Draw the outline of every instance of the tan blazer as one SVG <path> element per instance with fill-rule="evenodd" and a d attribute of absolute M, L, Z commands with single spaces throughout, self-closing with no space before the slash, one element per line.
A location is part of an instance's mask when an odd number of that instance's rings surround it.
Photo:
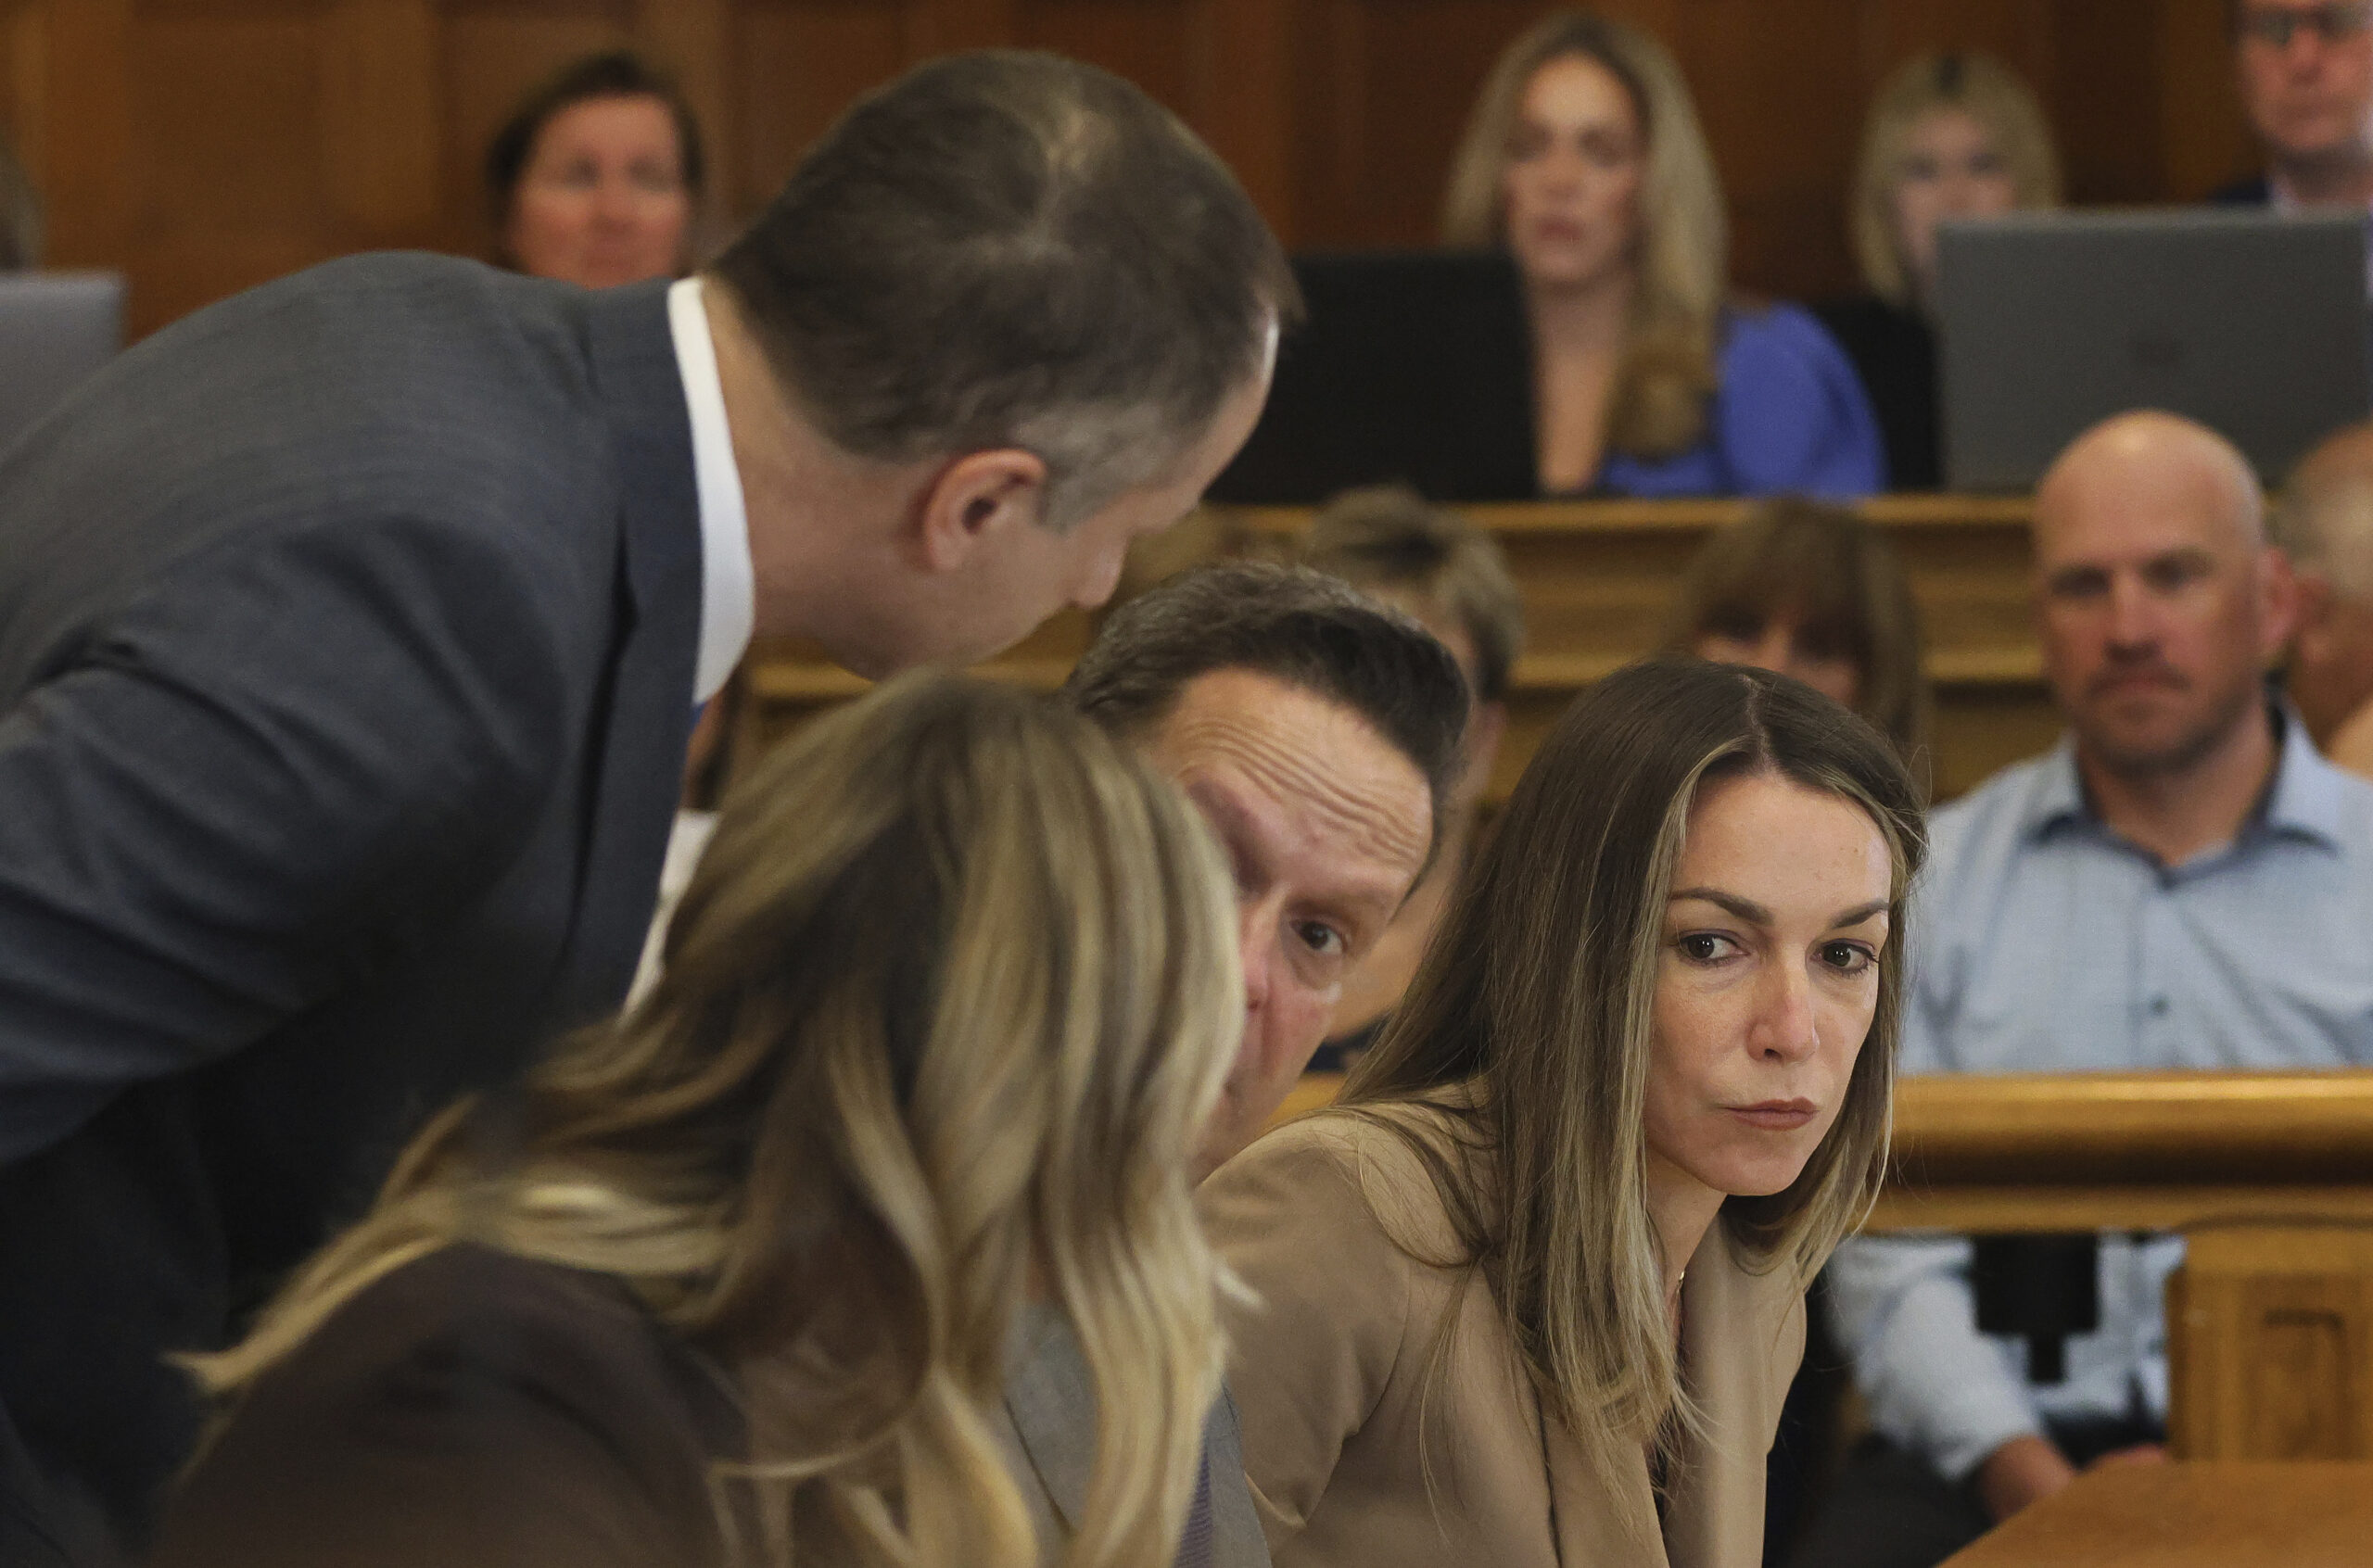
<path fill-rule="evenodd" d="M 1422 1264 L 1388 1237 L 1387 1225 L 1434 1257 L 1454 1256 L 1448 1221 L 1419 1161 L 1391 1133 L 1343 1114 L 1323 1114 L 1271 1132 L 1210 1179 L 1198 1195 L 1213 1243 L 1260 1301 L 1233 1310 L 1229 1385 L 1239 1406 L 1247 1475 L 1276 1568 L 1390 1568 L 1452 1563 L 1509 1568 L 1756 1568 L 1761 1559 L 1766 1457 L 1804 1344 L 1804 1301 L 1789 1270 L 1751 1276 L 1734 1261 L 1719 1223 L 1689 1264 L 1682 1294 L 1684 1376 L 1708 1424 L 1706 1439 L 1687 1441 L 1677 1457 L 1660 1543 L 1627 1536 L 1612 1498 L 1563 1426 L 1545 1423 L 1486 1287 L 1468 1271 Z M 1455 1312 L 1447 1374 L 1428 1401 L 1428 1371 L 1446 1312 Z M 1645 1453 L 1623 1487 L 1654 1518 Z"/>

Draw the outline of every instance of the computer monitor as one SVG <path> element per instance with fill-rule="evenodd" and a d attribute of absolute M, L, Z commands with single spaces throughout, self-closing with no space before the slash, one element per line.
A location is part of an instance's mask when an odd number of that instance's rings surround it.
<path fill-rule="evenodd" d="M 2003 490 L 2031 487 L 2068 441 L 2102 418 L 2135 408 L 2158 408 L 2194 418 L 2230 438 L 2271 484 L 2323 436 L 2373 410 L 2373 382 L 2368 381 L 2367 219 L 2363 212 L 2290 216 L 2224 209 L 2037 213 L 1940 227 L 1938 299 L 1946 481 L 1956 490 Z"/>
<path fill-rule="evenodd" d="M 1351 487 L 1402 479 L 1437 501 L 1525 499 L 1537 494 L 1529 323 L 1513 264 L 1500 252 L 1393 251 L 1303 255 L 1293 261 L 1307 304 L 1307 322 L 1283 341 L 1270 400 L 1246 448 L 1209 490 L 1214 500 L 1258 504 L 1314 504 Z"/>
<path fill-rule="evenodd" d="M 52 408 L 78 383 L 104 364 L 121 348 L 123 335 L 124 283 L 121 275 L 110 272 L 0 272 L 0 451 Z"/>

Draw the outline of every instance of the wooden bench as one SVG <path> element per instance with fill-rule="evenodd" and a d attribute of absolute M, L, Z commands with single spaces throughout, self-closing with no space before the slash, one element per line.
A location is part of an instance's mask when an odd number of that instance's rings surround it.
<path fill-rule="evenodd" d="M 1491 795 L 1504 799 L 1543 733 L 1576 693 L 1615 667 L 1655 648 L 1688 560 L 1709 531 L 1745 515 L 1751 503 L 1737 500 L 1609 501 L 1477 505 L 1461 509 L 1502 543 L 1525 598 L 1530 644 L 1513 674 L 1510 731 Z M 2060 725 L 2045 690 L 2028 609 L 2028 505 L 2024 498 L 1875 497 L 1859 509 L 1897 544 L 1922 607 L 1937 706 L 1935 780 L 1940 799 L 1961 792 L 2000 766 L 2049 747 Z M 749 668 L 751 699 L 736 739 L 739 756 L 749 757 L 820 707 L 857 694 L 865 683 L 831 665 L 815 648 L 779 643 L 754 650 Z M 1308 509 L 1209 508 L 1135 560 L 1127 581 L 1137 588 L 1199 558 L 1291 541 L 1310 522 Z M 1066 613 L 983 672 L 1049 689 L 1060 682 L 1094 631 L 1090 617 Z"/>

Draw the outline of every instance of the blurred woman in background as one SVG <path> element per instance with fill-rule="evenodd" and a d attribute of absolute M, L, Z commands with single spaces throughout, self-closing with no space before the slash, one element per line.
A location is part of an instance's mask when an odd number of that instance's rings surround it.
<path fill-rule="evenodd" d="M 1849 354 L 1878 413 L 1894 488 L 1932 490 L 1942 482 L 1935 324 L 1937 225 L 1947 219 L 1985 217 L 2058 206 L 2062 198 L 2059 160 L 2045 115 L 2030 89 L 2009 67 L 1983 53 L 1949 52 L 1915 57 L 1886 80 L 1874 101 L 1863 134 L 1850 205 L 1850 237 L 1868 293 L 1816 308 L 1821 320 Z"/>
<path fill-rule="evenodd" d="M 1849 364 L 1815 320 L 1792 305 L 1747 306 L 1730 297 L 1726 221 L 1719 181 L 1686 84 L 1673 57 L 1651 37 L 1623 23 L 1585 12 L 1555 12 L 1511 44 L 1486 82 L 1453 164 L 1442 229 L 1451 245 L 1506 247 L 1518 271 L 1531 318 L 1537 462 L 1543 492 L 1677 496 L 1796 491 L 1852 497 L 1884 487 L 1878 428 Z"/>
<path fill-rule="evenodd" d="M 1899 559 L 1880 531 L 1845 509 L 1783 497 L 1707 537 L 1688 568 L 1661 647 L 1670 653 L 1760 667 L 1796 677 L 1858 713 L 1889 739 L 1923 786 L 1928 776 L 1933 711 L 1918 607 Z"/>
<path fill-rule="evenodd" d="M 1166 1564 L 1181 1538 L 1220 1367 L 1212 1260 L 1188 1202 L 1187 1157 L 1233 1056 L 1243 1019 L 1232 887 L 1209 837 L 1182 797 L 1088 722 L 1032 693 L 945 677 L 915 676 L 816 721 L 777 750 L 731 800 L 671 931 L 664 974 L 641 1005 L 566 1043 L 514 1094 L 461 1102 L 418 1134 L 369 1217 L 302 1269 L 241 1346 L 197 1363 L 229 1410 L 168 1509 L 156 1562 L 164 1568 L 409 1568 L 430 1562 L 533 1568 L 737 1568 L 747 1563 L 1035 1565 L 1040 1549 L 995 1430 L 1011 1332 L 1024 1309 L 1061 1312 L 1075 1328 L 1100 1411 L 1095 1472 L 1067 1565 Z"/>
<path fill-rule="evenodd" d="M 692 267 L 691 233 L 704 190 L 704 154 L 698 123 L 690 105 L 672 80 L 629 51 L 590 56 L 563 69 L 526 97 L 489 144 L 485 170 L 500 262 L 521 272 L 599 288 L 681 274 Z"/>

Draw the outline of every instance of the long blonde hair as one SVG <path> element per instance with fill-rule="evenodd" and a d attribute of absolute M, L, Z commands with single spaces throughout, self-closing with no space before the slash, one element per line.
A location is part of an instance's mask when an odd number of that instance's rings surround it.
<path fill-rule="evenodd" d="M 1353 1071 L 1334 1114 L 1364 1117 L 1398 1133 L 1429 1171 L 1463 1257 L 1422 1260 L 1472 1268 L 1487 1287 L 1545 1413 L 1566 1426 L 1615 1497 L 1628 1496 L 1642 1445 L 1693 1421 L 1664 1305 L 1665 1268 L 1646 1204 L 1645 1103 L 1662 924 L 1690 809 L 1700 789 L 1716 778 L 1764 771 L 1854 801 L 1887 838 L 1894 864 L 1890 935 L 1873 1023 L 1856 1061 L 1837 1119 L 1792 1186 L 1773 1196 L 1728 1198 L 1719 1223 L 1735 1257 L 1753 1271 L 1787 1267 L 1806 1284 L 1877 1190 L 1884 1167 L 1903 987 L 1904 896 L 1923 854 L 1919 797 L 1889 743 L 1859 718 L 1804 688 L 1764 672 L 1684 660 L 1634 664 L 1601 681 L 1568 708 L 1526 770 L 1490 843 L 1475 860 L 1385 1036 Z M 1427 1106 L 1452 1131 L 1447 1149 L 1405 1111 Z M 1626 1521 L 1644 1536 L 1655 1520 Z"/>
<path fill-rule="evenodd" d="M 1955 108 L 1970 114 L 1985 130 L 2011 173 L 2017 209 L 2056 209 L 2062 199 L 2060 162 L 2045 113 L 2026 83 L 2004 63 L 1985 53 L 1952 51 L 1922 55 L 1903 64 L 1884 82 L 1872 102 L 1858 155 L 1849 222 L 1854 251 L 1867 285 L 1878 296 L 1898 305 L 1909 303 L 1910 287 L 1896 221 L 1895 199 L 1906 145 L 1916 121 L 1934 108 Z"/>
<path fill-rule="evenodd" d="M 740 1561 L 1030 1565 L 1038 1560 L 1028 1514 L 990 1425 L 1017 1311 L 1040 1290 L 1072 1323 L 1098 1396 L 1095 1477 L 1066 1562 L 1078 1566 L 1168 1562 L 1184 1523 L 1223 1347 L 1213 1316 L 1215 1265 L 1192 1215 L 1185 1171 L 1195 1132 L 1216 1098 L 1243 1017 L 1231 892 L 1214 848 L 1180 795 L 1085 721 L 1041 697 L 953 677 L 905 678 L 805 728 L 737 789 L 670 929 L 664 977 L 640 1009 L 566 1042 L 518 1093 L 455 1106 L 411 1144 L 372 1213 L 302 1271 L 242 1346 L 196 1363 L 213 1392 L 235 1396 L 289 1355 L 356 1293 L 411 1260 L 459 1241 L 623 1279 L 657 1319 L 725 1368 L 748 1414 L 750 1452 L 718 1456 L 720 1512 Z"/>
<path fill-rule="evenodd" d="M 1609 405 L 1607 444 L 1612 450 L 1656 459 L 1695 446 L 1706 431 L 1707 399 L 1719 385 L 1717 355 L 1719 315 L 1727 290 L 1728 234 L 1721 187 L 1686 81 L 1670 53 L 1649 33 L 1588 11 L 1558 11 L 1544 18 L 1508 45 L 1485 81 L 1454 158 L 1444 203 L 1442 234 L 1449 245 L 1496 247 L 1505 242 L 1504 175 L 1526 91 L 1539 69 L 1560 57 L 1584 57 L 1608 69 L 1630 91 L 1648 149 L 1639 200 L 1640 252 L 1627 346 Z"/>

